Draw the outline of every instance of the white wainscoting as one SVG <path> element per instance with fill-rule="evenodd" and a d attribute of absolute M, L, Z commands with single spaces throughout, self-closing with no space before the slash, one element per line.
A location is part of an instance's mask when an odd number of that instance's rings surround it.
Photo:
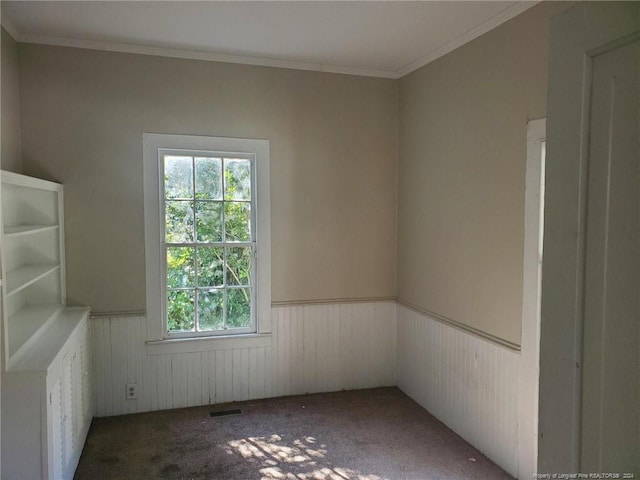
<path fill-rule="evenodd" d="M 394 301 L 378 301 L 285 306 L 272 307 L 272 333 L 270 345 L 251 348 L 228 348 L 188 353 L 151 354 L 146 343 L 146 318 L 142 316 L 93 317 L 94 386 L 96 417 L 288 395 L 396 385 L 396 306 Z M 125 393 L 127 383 L 136 383 L 137 399 L 127 401 Z"/>
<path fill-rule="evenodd" d="M 398 303 L 397 310 L 398 334 L 398 368 L 397 379 L 399 388 L 475 447 L 512 475 L 517 476 L 518 472 L 517 428 L 519 352 L 513 350 L 436 320 Z"/>
<path fill-rule="evenodd" d="M 392 301 L 375 302 L 272 306 L 272 333 L 270 345 L 250 348 L 223 348 L 209 351 L 186 353 L 152 354 L 146 350 L 146 317 L 117 316 L 92 318 L 96 417 L 289 395 L 397 385 L 408 395 L 512 475 L 517 476 L 517 431 L 519 352 L 438 321 Z M 125 394 L 127 382 L 138 386 L 138 399 L 127 400 Z"/>

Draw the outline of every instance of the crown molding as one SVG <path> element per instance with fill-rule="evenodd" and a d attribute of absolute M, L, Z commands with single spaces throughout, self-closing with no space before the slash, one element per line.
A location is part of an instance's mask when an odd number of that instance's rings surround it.
<path fill-rule="evenodd" d="M 534 1 L 519 1 L 505 9 L 495 16 L 461 35 L 453 40 L 434 50 L 422 57 L 396 70 L 396 78 L 400 78 L 426 65 L 495 28 L 505 22 L 513 18 L 539 3 L 540 0 Z"/>
<path fill-rule="evenodd" d="M 520 14 L 539 3 L 540 0 L 532 1 L 519 1 L 506 8 L 497 15 L 414 61 L 393 71 L 367 69 L 284 60 L 266 57 L 259 57 L 240 55 L 234 55 L 198 50 L 180 49 L 113 42 L 106 42 L 63 37 L 22 34 L 10 18 L 3 11 L 1 22 L 6 31 L 18 42 L 126 53 L 218 62 L 322 72 L 359 76 L 394 79 L 399 79 L 456 49 Z"/>
<path fill-rule="evenodd" d="M 57 46 L 137 54 L 178 58 L 250 65 L 292 69 L 361 76 L 395 79 L 397 74 L 391 71 L 373 70 L 339 66 L 283 60 L 265 57 L 258 57 L 238 55 L 232 55 L 196 50 L 178 49 L 111 42 L 104 42 L 71 38 L 33 35 L 20 35 L 18 41 L 25 43 L 30 43 Z"/>
<path fill-rule="evenodd" d="M 9 18 L 3 10 L 0 13 L 0 22 L 2 26 L 12 38 L 16 41 L 20 41 L 20 33 L 14 22 Z"/>

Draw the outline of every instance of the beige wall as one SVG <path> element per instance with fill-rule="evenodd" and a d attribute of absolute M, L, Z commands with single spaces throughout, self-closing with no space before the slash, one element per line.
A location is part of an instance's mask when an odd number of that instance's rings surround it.
<path fill-rule="evenodd" d="M 520 342 L 526 119 L 545 116 L 548 19 L 567 5 L 544 3 L 398 81 L 35 45 L 20 45 L 20 67 L 25 172 L 66 183 L 68 291 L 70 302 L 89 304 L 97 311 L 144 310 L 144 249 L 142 195 L 141 137 L 143 132 L 199 134 L 271 139 L 272 153 L 272 288 L 274 301 L 392 296 L 514 343 Z M 398 242 L 396 290 L 396 233 Z"/>
<path fill-rule="evenodd" d="M 520 344 L 522 285 L 524 196 L 527 118 L 545 117 L 546 109 L 547 61 L 549 17 L 566 8 L 566 4 L 543 3 L 430 64 L 404 77 L 400 82 L 400 148 L 398 198 L 398 295 L 401 300 L 514 343 Z"/>
<path fill-rule="evenodd" d="M 272 253 L 272 299 L 278 301 L 391 296 L 395 295 L 395 225 L 398 110 L 398 84 L 390 80 L 47 46 L 20 44 L 24 166 L 26 173 L 65 183 L 68 297 L 71 303 L 88 304 L 97 312 L 145 309 L 144 232 L 142 164 L 142 132 L 209 135 L 269 139 L 271 143 Z"/>
<path fill-rule="evenodd" d="M 1 88 L 1 96 L 0 100 L 1 108 L 1 147 L 0 156 L 2 169 L 17 172 L 21 172 L 21 159 L 22 155 L 21 148 L 20 108 L 18 53 L 18 45 L 10 35 L 2 27 L 1 32 L 1 76 L 0 80 Z"/>

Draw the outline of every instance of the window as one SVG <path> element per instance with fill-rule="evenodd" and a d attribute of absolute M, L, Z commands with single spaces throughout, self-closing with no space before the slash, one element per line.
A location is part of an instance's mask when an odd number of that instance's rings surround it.
<path fill-rule="evenodd" d="M 254 301 L 252 276 L 255 246 L 255 222 L 251 219 L 256 206 L 252 196 L 252 184 L 255 178 L 253 155 L 241 158 L 237 155 L 229 157 L 219 152 L 199 152 L 159 150 L 163 178 L 164 234 L 163 245 L 166 257 L 166 316 L 168 333 L 193 332 L 197 334 L 230 330 L 244 333 L 256 331 L 252 308 Z"/>
<path fill-rule="evenodd" d="M 145 182 L 145 224 L 147 279 L 147 310 L 150 340 L 262 333 L 269 332 L 270 288 L 269 183 L 268 141 L 173 135 L 145 134 L 144 168 Z"/>

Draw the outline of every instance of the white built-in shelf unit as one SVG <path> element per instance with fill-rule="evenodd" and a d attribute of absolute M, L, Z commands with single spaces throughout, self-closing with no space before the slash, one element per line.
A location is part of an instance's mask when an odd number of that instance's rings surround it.
<path fill-rule="evenodd" d="M 59 184 L 1 170 L 2 192 L 2 236 L 1 261 L 4 332 L 4 352 L 3 365 L 5 370 L 10 370 L 36 343 L 41 336 L 45 334 L 48 325 L 56 319 L 63 311 L 66 298 L 65 285 L 63 213 L 63 187 Z"/>

